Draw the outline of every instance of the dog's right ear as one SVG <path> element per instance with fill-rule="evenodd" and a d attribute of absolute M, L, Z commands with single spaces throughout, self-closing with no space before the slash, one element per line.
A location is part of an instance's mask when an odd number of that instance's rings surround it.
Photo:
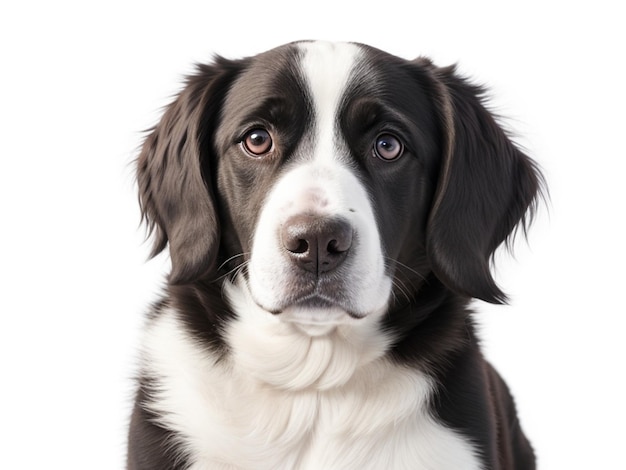
<path fill-rule="evenodd" d="M 243 64 L 238 61 L 230 61 L 218 57 L 212 65 L 198 65 L 196 73 L 188 78 L 185 86 L 173 103 L 167 107 L 160 121 L 151 131 L 145 140 L 137 162 L 137 175 L 142 216 L 155 240 L 151 256 L 158 254 L 169 244 L 172 269 L 169 279 L 171 284 L 181 284 L 195 280 L 207 273 L 214 265 L 217 255 L 220 233 L 210 176 L 203 174 L 203 169 L 211 168 L 214 163 L 212 138 L 226 92 Z"/>

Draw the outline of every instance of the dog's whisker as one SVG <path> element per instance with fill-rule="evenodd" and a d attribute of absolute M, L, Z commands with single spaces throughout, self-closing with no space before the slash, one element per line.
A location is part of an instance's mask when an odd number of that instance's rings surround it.
<path fill-rule="evenodd" d="M 228 272 L 218 278 L 212 282 L 217 282 L 226 278 L 226 277 L 230 277 L 230 280 L 232 283 L 236 283 L 237 279 L 247 267 L 250 261 L 245 261 Z M 221 288 L 222 296 L 225 296 L 226 283 L 222 283 Z"/>
<path fill-rule="evenodd" d="M 242 275 L 249 265 L 249 261 L 245 261 L 232 271 L 232 278 L 233 282 L 236 281 L 239 276 Z"/>
<path fill-rule="evenodd" d="M 404 282 L 397 278 L 393 280 L 393 284 L 397 291 L 403 295 L 409 303 L 411 300 L 411 298 L 408 292 L 410 291 L 408 289 Z"/>
<path fill-rule="evenodd" d="M 232 277 L 233 280 L 238 276 L 241 270 L 249 264 L 249 260 L 245 260 L 233 268 L 211 281 L 212 282 L 219 282 L 223 280 L 228 277 Z M 225 266 L 227 262 L 247 254 L 243 253 L 232 257 L 221 265 L 221 269 Z"/>
<path fill-rule="evenodd" d="M 421 273 L 405 264 L 397 260 L 387 256 L 385 256 L 385 259 L 391 262 L 401 268 L 413 274 L 414 274 L 421 279 L 421 280 L 426 281 L 426 277 Z"/>
<path fill-rule="evenodd" d="M 228 263 L 240 257 L 243 257 L 250 254 L 251 253 L 240 253 L 233 256 L 232 256 L 226 260 L 217 268 L 217 272 L 218 272 L 224 268 Z"/>
<path fill-rule="evenodd" d="M 396 275 L 393 280 L 393 284 L 410 303 L 412 297 L 409 292 L 418 292 L 419 284 L 415 277 L 422 281 L 427 282 L 426 277 L 421 273 L 405 264 L 393 259 L 389 257 L 384 257 L 389 261 L 393 262 L 398 267 Z"/>

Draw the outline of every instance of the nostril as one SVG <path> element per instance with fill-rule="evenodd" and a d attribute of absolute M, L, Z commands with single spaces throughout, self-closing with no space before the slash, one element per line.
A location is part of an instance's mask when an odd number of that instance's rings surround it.
<path fill-rule="evenodd" d="M 327 250 L 330 254 L 337 254 L 342 252 L 346 250 L 343 250 L 339 249 L 339 245 L 337 240 L 331 240 L 328 245 Z"/>
<path fill-rule="evenodd" d="M 332 229 L 329 233 L 331 238 L 326 245 L 326 250 L 329 255 L 336 255 L 343 254 L 349 250 L 352 245 L 353 239 L 352 228 L 349 224 L 342 221 L 336 221 L 331 225 Z"/>
<path fill-rule="evenodd" d="M 309 249 L 309 243 L 304 239 L 297 239 L 299 240 L 294 240 L 291 247 L 287 247 L 288 250 L 293 253 L 297 254 L 301 254 L 306 253 Z"/>
<path fill-rule="evenodd" d="M 307 228 L 305 224 L 299 223 L 299 221 L 293 222 L 291 221 L 283 226 L 280 234 L 283 246 L 287 251 L 293 254 L 303 254 L 308 252 L 311 247 L 311 243 L 310 236 L 307 232 Z"/>

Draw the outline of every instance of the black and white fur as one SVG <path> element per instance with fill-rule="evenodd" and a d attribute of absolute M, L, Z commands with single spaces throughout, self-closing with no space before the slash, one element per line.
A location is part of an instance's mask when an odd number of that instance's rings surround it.
<path fill-rule="evenodd" d="M 299 41 L 241 61 L 218 58 L 211 64 L 200 66 L 146 140 L 137 163 L 142 210 L 156 238 L 155 254 L 169 245 L 172 269 L 164 299 L 153 308 L 145 330 L 138 392 L 131 423 L 128 457 L 128 469 L 316 469 L 496 470 L 534 468 L 534 455 L 520 428 L 512 400 L 504 383 L 481 355 L 468 308 L 471 298 L 500 303 L 506 299 L 491 277 L 489 263 L 494 250 L 531 217 L 541 180 L 533 162 L 514 146 L 481 103 L 482 90 L 459 77 L 453 68 L 439 68 L 423 58 L 409 62 L 364 45 Z"/>

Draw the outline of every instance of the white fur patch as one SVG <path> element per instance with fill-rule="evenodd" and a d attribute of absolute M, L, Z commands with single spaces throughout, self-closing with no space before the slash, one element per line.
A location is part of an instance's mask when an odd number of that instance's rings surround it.
<path fill-rule="evenodd" d="M 344 94 L 352 72 L 358 66 L 362 53 L 358 46 L 346 43 L 312 42 L 314 43 L 304 43 L 301 47 L 304 51 L 302 69 L 312 96 L 315 113 L 316 132 L 314 157 L 316 161 L 329 163 L 333 167 L 345 151 L 337 129 L 338 119 L 337 111 Z"/>
<path fill-rule="evenodd" d="M 453 431 L 436 422 L 427 411 L 432 389 L 432 381 L 419 372 L 396 365 L 372 353 L 359 360 L 355 357 L 368 345 L 380 353 L 374 337 L 365 333 L 351 345 L 349 338 L 329 337 L 321 340 L 331 342 L 315 345 L 316 339 L 261 316 L 270 314 L 254 309 L 241 315 L 240 320 L 229 327 L 229 337 L 235 352 L 234 359 L 219 362 L 190 338 L 173 309 L 165 312 L 155 320 L 147 332 L 144 344 L 145 373 L 155 379 L 158 386 L 147 406 L 160 416 L 161 424 L 175 431 L 195 470 L 233 469 L 246 470 L 348 470 L 353 469 L 480 470 L 472 446 Z M 263 380 L 259 371 L 250 371 L 262 363 L 272 381 L 282 382 L 285 376 L 293 379 L 288 387 L 276 387 Z M 246 304 L 245 297 L 236 300 L 238 308 Z M 231 289 L 231 295 L 242 295 L 241 291 Z"/>
<path fill-rule="evenodd" d="M 357 370 L 381 357 L 388 349 L 391 339 L 380 331 L 377 318 L 373 316 L 362 319 L 350 319 L 340 312 L 340 326 L 335 326 L 333 322 L 326 324 L 322 322 L 307 325 L 303 319 L 311 316 L 312 312 L 304 312 L 302 319 L 287 322 L 282 315 L 275 316 L 258 307 L 250 296 L 245 281 L 241 280 L 239 285 L 226 284 L 224 291 L 238 317 L 227 329 L 227 343 L 232 346 L 233 360 L 237 367 L 247 375 L 278 389 L 297 391 L 309 389 L 326 390 L 343 386 L 353 377 Z M 323 312 L 325 318 L 333 313 Z M 310 329 L 316 328 L 313 335 Z"/>

